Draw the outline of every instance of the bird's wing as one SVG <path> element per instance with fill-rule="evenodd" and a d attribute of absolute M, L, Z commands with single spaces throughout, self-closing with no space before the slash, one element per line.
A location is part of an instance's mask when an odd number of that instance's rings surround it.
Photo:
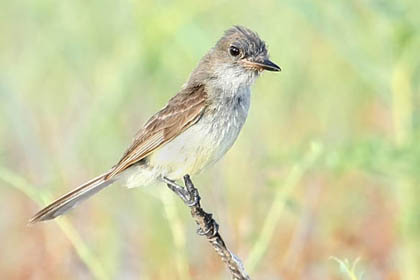
<path fill-rule="evenodd" d="M 173 139 L 198 121 L 202 115 L 207 105 L 207 95 L 203 86 L 199 86 L 189 89 L 185 89 L 169 100 L 168 105 L 151 117 L 145 125 L 137 134 L 132 144 L 127 150 L 120 160 L 106 177 L 107 180 L 120 173 L 132 165 L 138 162 L 146 157 L 155 150 Z"/>

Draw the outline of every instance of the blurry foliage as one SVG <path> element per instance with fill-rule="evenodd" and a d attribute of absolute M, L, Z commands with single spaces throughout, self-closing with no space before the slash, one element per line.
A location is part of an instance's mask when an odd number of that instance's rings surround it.
<path fill-rule="evenodd" d="M 203 198 L 203 207 L 214 212 L 229 245 L 246 262 L 251 263 L 254 279 L 344 279 L 328 259 L 331 254 L 339 259 L 363 258 L 363 279 L 417 279 L 420 274 L 420 205 L 419 201 L 420 131 L 420 17 L 417 0 L 311 1 L 307 0 L 263 1 L 58 1 L 2 1 L 0 16 L 0 236 L 4 242 L 0 256 L 0 276 L 5 279 L 219 279 L 229 277 L 209 246 L 195 235 L 195 228 L 181 202 L 172 198 L 163 186 L 131 190 L 122 189 L 117 185 L 101 193 L 58 223 L 52 222 L 28 228 L 25 222 L 53 193 L 55 197 L 108 168 L 118 159 L 137 129 L 179 89 L 200 58 L 232 24 L 242 24 L 258 32 L 268 45 L 272 60 L 282 66 L 284 72 L 263 74 L 253 89 L 253 101 L 247 123 L 234 147 L 220 163 L 194 180 Z"/>
<path fill-rule="evenodd" d="M 362 280 L 362 274 L 361 273 L 359 277 L 356 272 L 356 267 L 360 259 L 357 259 L 350 263 L 349 259 L 341 260 L 335 257 L 331 257 L 329 258 L 335 261 L 339 264 L 341 272 L 349 278 L 347 279 L 354 280 Z"/>

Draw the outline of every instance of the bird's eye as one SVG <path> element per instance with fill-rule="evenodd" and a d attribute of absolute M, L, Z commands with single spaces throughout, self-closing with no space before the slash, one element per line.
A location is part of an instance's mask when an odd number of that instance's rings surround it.
<path fill-rule="evenodd" d="M 236 47 L 235 46 L 231 46 L 229 49 L 229 51 L 230 55 L 231 55 L 235 57 L 239 55 L 240 54 L 240 50 Z"/>

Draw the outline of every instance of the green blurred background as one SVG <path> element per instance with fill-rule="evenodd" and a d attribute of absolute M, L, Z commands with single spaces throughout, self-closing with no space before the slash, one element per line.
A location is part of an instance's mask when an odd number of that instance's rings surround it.
<path fill-rule="evenodd" d="M 267 42 L 272 60 L 283 68 L 283 73 L 264 73 L 254 87 L 249 118 L 237 142 L 224 159 L 209 170 L 193 178 L 203 198 L 203 207 L 213 213 L 230 248 L 241 257 L 253 279 L 420 279 L 420 145 L 420 15 L 417 1 L 365 0 L 311 1 L 307 0 L 263 1 L 2 1 L 0 12 L 0 238 L 0 278 L 8 279 L 230 279 L 223 264 L 204 239 L 195 234 L 195 225 L 182 202 L 163 186 L 128 190 L 116 184 L 82 205 L 66 217 L 27 228 L 27 219 L 49 201 L 112 166 L 119 158 L 138 128 L 178 90 L 198 61 L 230 25 L 241 24 L 255 30 Z"/>

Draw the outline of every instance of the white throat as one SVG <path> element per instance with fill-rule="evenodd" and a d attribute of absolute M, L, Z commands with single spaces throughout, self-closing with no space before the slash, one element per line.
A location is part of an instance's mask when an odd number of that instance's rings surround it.
<path fill-rule="evenodd" d="M 239 93 L 237 92 L 249 91 L 250 86 L 253 84 L 258 75 L 254 72 L 245 70 L 241 67 L 237 65 L 223 64 L 216 68 L 215 75 L 217 78 L 211 81 L 213 88 L 218 89 L 222 91 L 225 97 L 234 97 Z"/>

